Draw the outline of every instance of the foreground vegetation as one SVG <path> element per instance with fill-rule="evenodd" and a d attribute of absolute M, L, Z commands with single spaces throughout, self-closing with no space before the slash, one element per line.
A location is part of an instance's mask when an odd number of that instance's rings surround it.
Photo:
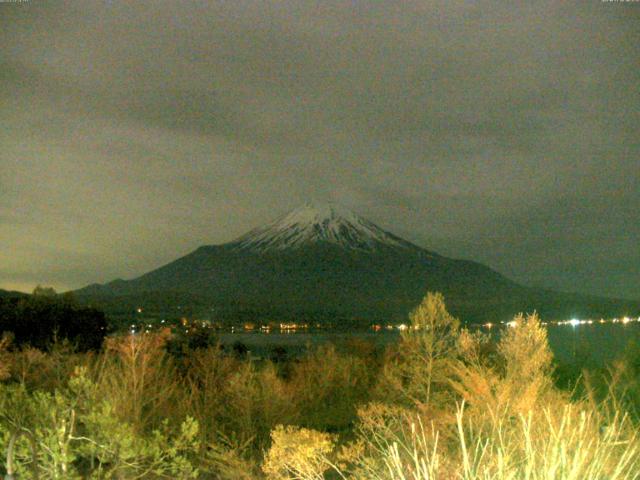
<path fill-rule="evenodd" d="M 262 479 L 380 479 L 409 480 L 446 479 L 616 480 L 640 478 L 640 441 L 637 433 L 640 365 L 631 361 L 617 363 L 602 371 L 557 378 L 545 331 L 535 315 L 515 318 L 516 326 L 505 331 L 497 345 L 481 334 L 471 334 L 446 312 L 442 296 L 430 293 L 411 315 L 412 328 L 404 332 L 399 343 L 381 355 L 367 343 L 353 343 L 346 354 L 329 345 L 319 347 L 303 358 L 285 361 L 252 361 L 239 353 L 229 354 L 217 347 L 176 342 L 168 332 L 108 337 L 101 351 L 78 353 L 59 343 L 46 352 L 27 346 L 15 347 L 7 336 L 0 345 L 0 448 L 16 461 L 5 467 L 23 478 L 60 479 Z"/>

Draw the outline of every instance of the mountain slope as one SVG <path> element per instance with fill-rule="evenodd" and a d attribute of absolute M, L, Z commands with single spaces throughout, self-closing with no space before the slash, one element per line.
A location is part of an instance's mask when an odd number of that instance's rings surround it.
<path fill-rule="evenodd" d="M 467 321 L 502 320 L 517 312 L 537 310 L 545 316 L 564 317 L 579 315 L 603 316 L 613 309 L 628 308 L 618 301 L 573 295 L 523 287 L 485 266 L 474 262 L 450 259 L 421 248 L 386 231 L 350 211 L 331 205 L 306 205 L 266 225 L 253 230 L 234 241 L 223 245 L 204 246 L 177 260 L 132 280 L 119 280 L 103 285 L 92 285 L 76 292 L 78 296 L 100 304 L 105 308 L 114 307 L 149 306 L 169 310 L 175 305 L 190 306 L 200 313 L 213 311 L 228 318 L 281 319 L 302 317 L 319 321 L 347 322 L 367 324 L 373 321 L 404 321 L 407 314 L 429 290 L 442 292 L 452 313 Z"/>
<path fill-rule="evenodd" d="M 26 293 L 15 291 L 11 291 L 0 289 L 0 299 L 17 298 L 27 297 L 30 296 Z"/>

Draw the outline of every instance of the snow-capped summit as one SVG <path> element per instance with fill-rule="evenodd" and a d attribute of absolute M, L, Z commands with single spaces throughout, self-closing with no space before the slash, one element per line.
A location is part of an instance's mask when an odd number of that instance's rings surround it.
<path fill-rule="evenodd" d="M 386 231 L 351 211 L 338 205 L 330 203 L 324 204 L 314 204 L 308 203 L 262 227 L 258 227 L 237 239 L 232 245 L 236 248 L 262 252 L 272 250 L 280 250 L 296 248 L 306 245 L 325 242 L 338 245 L 350 249 L 366 251 L 373 251 L 385 247 L 408 249 L 417 247 Z"/>

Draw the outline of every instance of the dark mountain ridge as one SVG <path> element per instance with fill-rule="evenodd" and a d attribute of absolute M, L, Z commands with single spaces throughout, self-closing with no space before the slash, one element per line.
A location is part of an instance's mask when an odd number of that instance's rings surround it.
<path fill-rule="evenodd" d="M 281 318 L 308 318 L 320 321 L 340 321 L 366 325 L 373 322 L 404 321 L 408 313 L 429 290 L 442 292 L 452 313 L 469 322 L 505 320 L 517 312 L 536 310 L 546 318 L 601 317 L 638 311 L 638 303 L 524 287 L 508 279 L 490 268 L 475 262 L 447 258 L 403 240 L 353 213 L 334 206 L 314 206 L 306 205 L 227 244 L 201 247 L 181 258 L 132 280 L 118 280 L 102 285 L 95 284 L 74 292 L 78 297 L 109 310 L 117 307 L 124 308 L 162 304 L 165 309 L 180 305 L 200 311 L 225 312 L 226 316 L 253 317 L 257 320 L 271 320 Z"/>
<path fill-rule="evenodd" d="M 12 291 L 0 289 L 0 298 L 19 298 L 28 296 L 28 294 L 26 293 L 21 292 L 17 291 Z"/>

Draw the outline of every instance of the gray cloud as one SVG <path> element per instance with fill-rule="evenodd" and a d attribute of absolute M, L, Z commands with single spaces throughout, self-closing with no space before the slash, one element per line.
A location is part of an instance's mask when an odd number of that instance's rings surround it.
<path fill-rule="evenodd" d="M 66 288 L 140 274 L 203 244 L 225 242 L 308 198 L 341 202 L 394 230 L 441 253 L 483 261 L 522 282 L 579 291 L 638 297 L 640 264 L 637 252 L 638 162 L 640 8 L 633 4 L 590 2 L 531 2 L 521 5 L 486 2 L 205 2 L 112 2 L 89 2 L 1 4 L 0 100 L 3 104 L 0 161 L 0 286 L 28 287 L 39 282 Z"/>

